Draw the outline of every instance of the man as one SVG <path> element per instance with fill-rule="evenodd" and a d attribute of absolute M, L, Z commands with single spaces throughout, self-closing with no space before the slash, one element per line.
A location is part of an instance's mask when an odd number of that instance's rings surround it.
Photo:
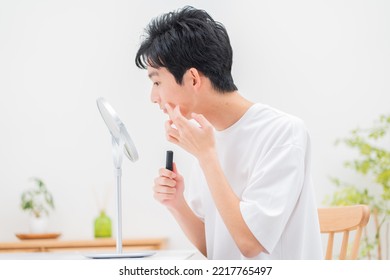
<path fill-rule="evenodd" d="M 299 119 L 262 104 L 254 104 L 240 95 L 231 75 L 232 59 L 232 50 L 227 32 L 222 24 L 215 21 L 204 11 L 189 7 L 165 14 L 151 21 L 146 30 L 147 36 L 142 43 L 136 56 L 136 66 L 148 70 L 148 75 L 152 82 L 151 101 L 157 104 L 170 117 L 165 126 L 167 139 L 193 155 L 198 163 L 184 195 L 184 180 L 175 164 L 172 172 L 164 168 L 160 169 L 159 176 L 155 179 L 154 198 L 169 209 L 190 241 L 209 259 L 322 259 L 320 235 L 314 195 L 310 180 L 310 148 L 308 135 L 303 124 Z"/>

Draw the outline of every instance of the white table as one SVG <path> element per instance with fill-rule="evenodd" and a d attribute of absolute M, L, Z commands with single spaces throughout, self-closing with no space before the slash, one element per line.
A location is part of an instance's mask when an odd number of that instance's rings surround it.
<path fill-rule="evenodd" d="M 82 252 L 73 252 L 49 253 L 46 252 L 42 253 L 0 253 L 0 260 L 91 260 L 86 257 L 86 253 Z M 202 254 L 197 251 L 193 250 L 157 250 L 153 256 L 142 258 L 130 258 L 133 260 L 204 260 L 206 259 Z"/>

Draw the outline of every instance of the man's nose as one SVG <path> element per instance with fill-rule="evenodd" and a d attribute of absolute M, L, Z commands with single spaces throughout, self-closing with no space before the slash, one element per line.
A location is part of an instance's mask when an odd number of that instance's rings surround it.
<path fill-rule="evenodd" d="M 158 103 L 158 104 L 160 103 L 160 99 L 158 94 L 156 94 L 158 93 L 152 90 L 151 93 L 150 98 L 152 103 Z"/>

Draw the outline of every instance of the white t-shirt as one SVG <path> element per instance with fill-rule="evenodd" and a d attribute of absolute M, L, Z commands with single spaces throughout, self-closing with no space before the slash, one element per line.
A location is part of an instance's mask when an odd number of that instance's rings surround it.
<path fill-rule="evenodd" d="M 310 145 L 308 133 L 302 121 L 295 117 L 284 113 L 265 105 L 257 103 L 251 106 L 243 116 L 233 125 L 222 131 L 215 131 L 216 142 L 218 155 L 224 173 L 231 187 L 240 199 L 240 205 L 241 213 L 246 223 L 254 235 L 268 253 L 261 253 L 252 259 L 323 259 L 320 232 L 317 211 L 310 173 Z M 205 223 L 207 253 L 208 259 L 245 259 L 239 250 L 221 218 L 212 198 L 202 171 L 195 163 L 191 178 L 187 183 L 186 192 L 187 201 L 193 210 Z"/>

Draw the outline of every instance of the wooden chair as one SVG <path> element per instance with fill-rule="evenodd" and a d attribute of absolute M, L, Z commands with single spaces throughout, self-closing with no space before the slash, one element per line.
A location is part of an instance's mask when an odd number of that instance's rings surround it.
<path fill-rule="evenodd" d="M 360 242 L 362 231 L 367 224 L 370 216 L 370 211 L 368 205 L 356 205 L 352 206 L 348 206 L 324 208 L 319 208 L 318 211 L 321 234 L 322 233 L 328 234 L 328 240 L 325 259 L 332 259 L 333 247 L 335 233 L 343 233 L 343 237 L 339 259 L 347 259 L 347 251 L 349 237 L 349 233 L 356 230 L 352 250 L 348 258 L 349 259 L 356 259 L 358 255 Z"/>

